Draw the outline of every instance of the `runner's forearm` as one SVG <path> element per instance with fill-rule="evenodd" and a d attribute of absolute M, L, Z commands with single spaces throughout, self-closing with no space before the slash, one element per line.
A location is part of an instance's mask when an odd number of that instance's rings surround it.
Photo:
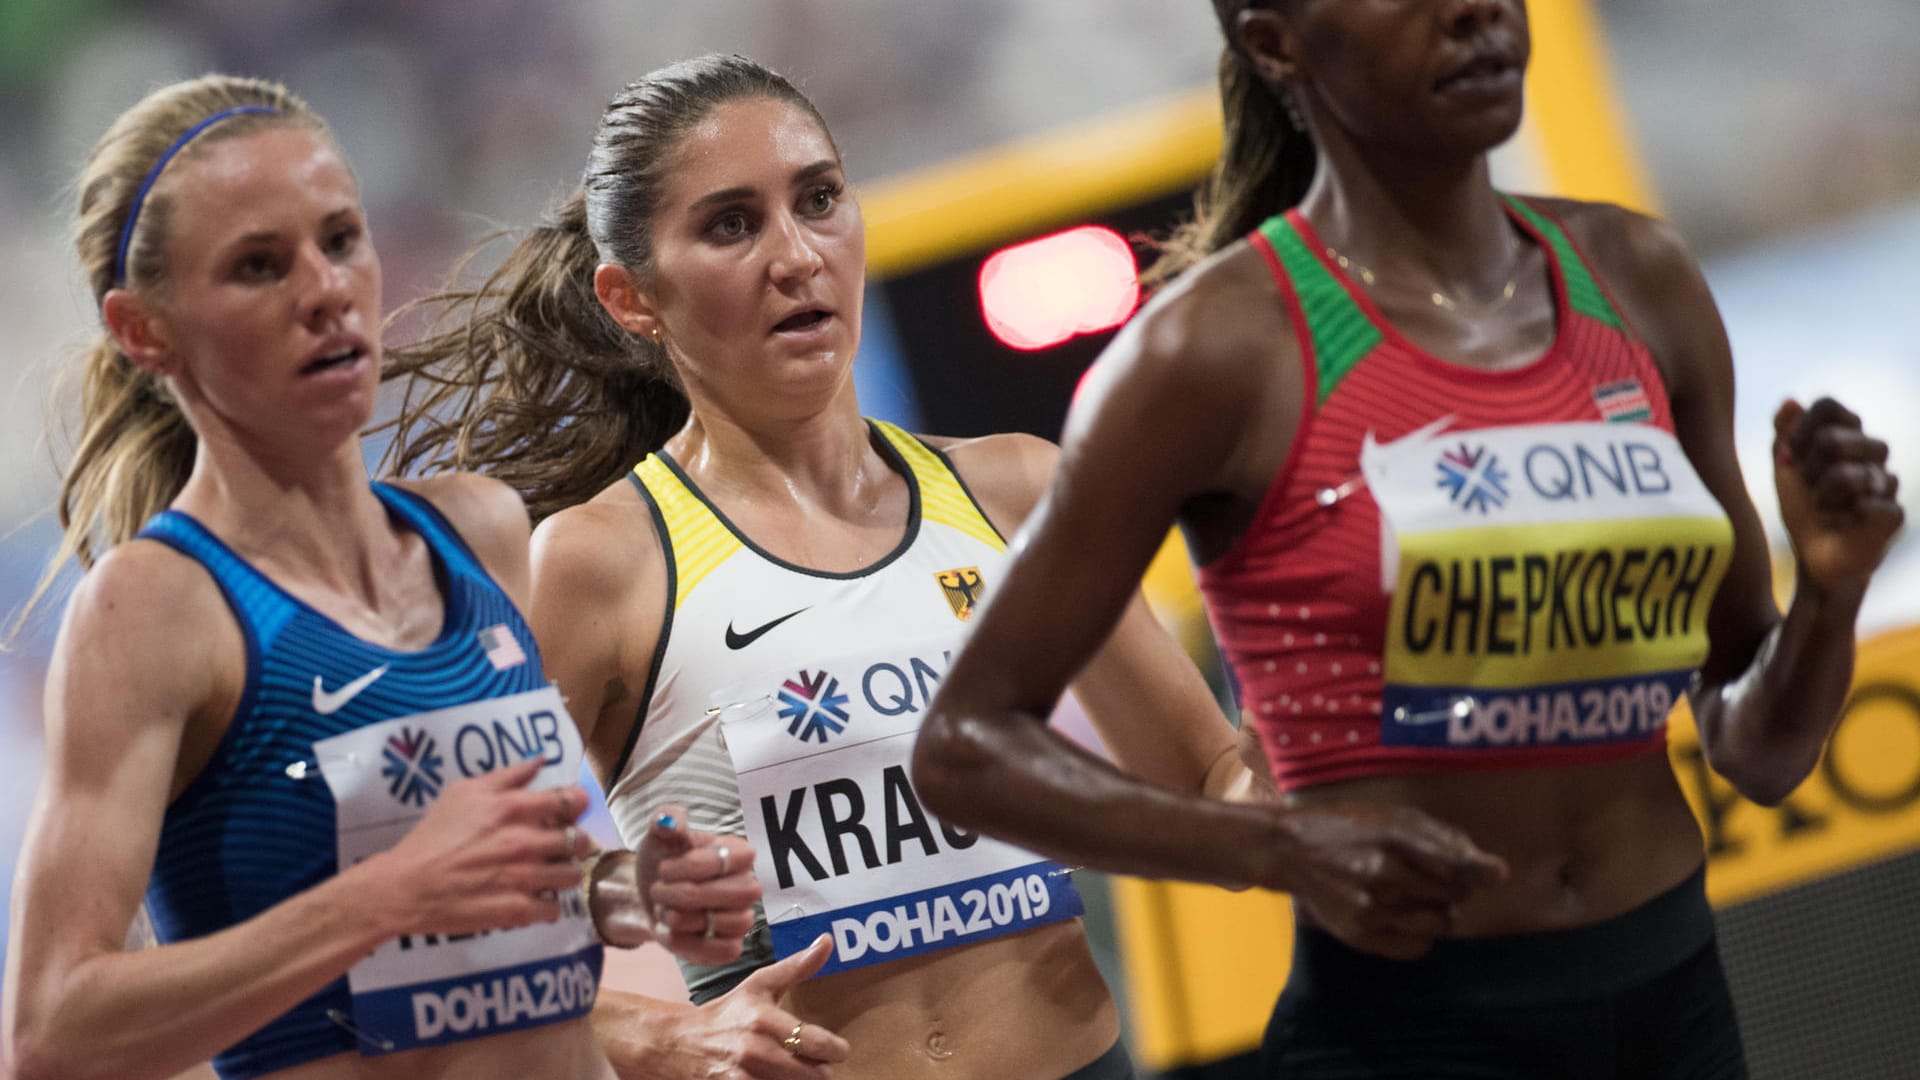
<path fill-rule="evenodd" d="M 1729 780 L 1746 797 L 1764 805 L 1775 805 L 1793 791 L 1814 768 L 1837 721 L 1851 683 L 1855 645 L 1854 626 L 1864 594 L 1835 595 L 1803 580 L 1784 618 L 1763 638 L 1749 666 L 1736 678 L 1718 685 L 1702 685 L 1691 698 L 1709 764 Z"/>
<path fill-rule="evenodd" d="M 958 715 L 931 722 L 915 758 L 915 783 L 929 809 L 946 821 L 993 835 L 1069 863 L 1129 875 L 1276 888 L 1288 839 L 1273 810 L 1172 793 L 1129 777 L 1032 718 L 1012 718 L 1000 724 Z"/>
<path fill-rule="evenodd" d="M 692 1005 L 649 998 L 639 994 L 602 988 L 591 1016 L 595 1034 L 621 1080 L 679 1080 L 688 1073 L 674 1065 L 672 1033 L 677 1026 L 673 1021 L 696 1010 Z"/>
<path fill-rule="evenodd" d="M 30 1006 L 39 1018 L 16 1033 L 19 1074 L 112 1078 L 165 1077 L 213 1057 L 313 995 L 398 931 L 391 917 L 373 902 L 389 869 L 371 860 L 249 920 L 204 938 L 132 952 L 104 951 L 73 966 L 57 984 L 40 990 Z"/>

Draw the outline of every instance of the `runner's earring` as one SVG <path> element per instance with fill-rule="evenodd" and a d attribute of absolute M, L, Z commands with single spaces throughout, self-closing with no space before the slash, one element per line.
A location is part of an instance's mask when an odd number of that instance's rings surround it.
<path fill-rule="evenodd" d="M 1294 132 L 1303 133 L 1307 132 L 1307 125 L 1295 94 L 1292 90 L 1286 89 L 1277 90 L 1277 95 L 1289 127 Z"/>

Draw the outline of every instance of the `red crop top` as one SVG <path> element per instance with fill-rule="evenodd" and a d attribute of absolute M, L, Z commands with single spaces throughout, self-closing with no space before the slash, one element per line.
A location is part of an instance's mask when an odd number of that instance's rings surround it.
<path fill-rule="evenodd" d="M 1470 369 L 1432 357 L 1402 337 L 1325 254 L 1325 246 L 1296 210 L 1266 222 L 1250 239 L 1269 263 L 1300 339 L 1306 396 L 1296 442 L 1246 535 L 1198 574 L 1209 615 L 1236 682 L 1244 717 L 1257 727 L 1281 788 L 1416 770 L 1551 766 L 1632 756 L 1663 748 L 1666 715 L 1706 653 L 1706 614 L 1731 552 L 1731 526 L 1675 441 L 1669 405 L 1658 370 L 1560 226 L 1534 207 L 1509 198 L 1508 211 L 1547 253 L 1557 309 L 1555 340 L 1542 358 L 1501 372 Z"/>

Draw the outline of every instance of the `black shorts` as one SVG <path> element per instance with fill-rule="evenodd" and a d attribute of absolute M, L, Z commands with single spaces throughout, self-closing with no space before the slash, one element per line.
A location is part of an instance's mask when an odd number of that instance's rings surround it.
<path fill-rule="evenodd" d="M 1068 1075 L 1062 1080 L 1133 1080 L 1136 1076 L 1131 1059 L 1123 1043 L 1118 1041 L 1098 1058 Z"/>
<path fill-rule="evenodd" d="M 1416 962 L 1398 962 L 1355 951 L 1322 931 L 1302 926 L 1297 932 L 1292 972 L 1265 1034 L 1263 1075 L 1280 1080 L 1447 1080 L 1744 1080 L 1748 1075 L 1733 1006 L 1719 958 L 1701 871 L 1670 891 L 1614 919 L 1568 931 L 1444 941 Z"/>

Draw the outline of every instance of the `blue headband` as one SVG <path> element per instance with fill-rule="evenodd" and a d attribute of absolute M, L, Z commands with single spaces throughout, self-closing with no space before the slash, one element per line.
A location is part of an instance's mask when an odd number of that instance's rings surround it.
<path fill-rule="evenodd" d="M 233 107 L 212 114 L 186 130 L 163 152 L 144 178 L 135 195 L 119 239 L 114 266 L 114 284 L 120 285 L 125 283 L 128 253 L 137 220 L 152 187 L 168 163 L 190 142 L 205 130 L 223 119 L 242 114 L 277 114 L 279 109 L 267 105 L 252 104 Z"/>

